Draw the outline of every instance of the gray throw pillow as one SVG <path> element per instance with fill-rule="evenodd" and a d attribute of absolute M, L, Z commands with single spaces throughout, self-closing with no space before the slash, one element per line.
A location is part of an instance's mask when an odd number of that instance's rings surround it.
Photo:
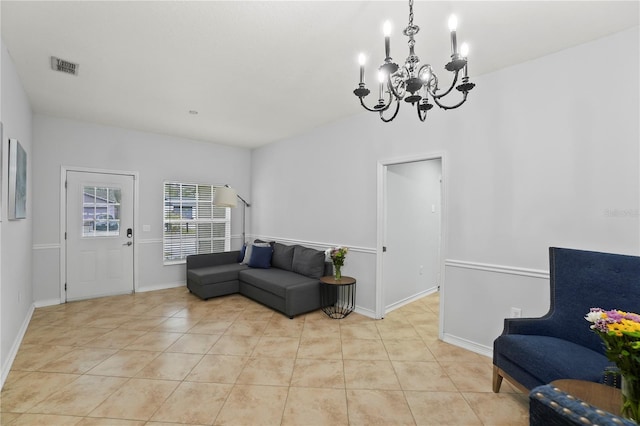
<path fill-rule="evenodd" d="M 295 246 L 291 246 L 285 245 L 279 243 L 275 243 L 273 247 L 273 255 L 271 261 L 271 266 L 285 270 L 292 271 L 293 258 Z"/>
<path fill-rule="evenodd" d="M 268 244 L 273 248 L 274 244 L 275 246 L 275 241 L 266 241 L 259 239 L 255 239 L 254 242 L 254 244 Z"/>
<path fill-rule="evenodd" d="M 296 245 L 294 249 L 292 271 L 312 278 L 319 278 L 323 276 L 324 270 L 325 253 L 322 251 Z"/>

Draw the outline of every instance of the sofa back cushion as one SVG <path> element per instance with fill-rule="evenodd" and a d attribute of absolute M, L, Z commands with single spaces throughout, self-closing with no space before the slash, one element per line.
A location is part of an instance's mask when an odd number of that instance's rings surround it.
<path fill-rule="evenodd" d="M 294 254 L 295 246 L 290 246 L 278 243 L 275 243 L 273 247 L 273 254 L 271 263 L 273 267 L 289 271 L 292 271 L 293 266 L 293 258 Z"/>
<path fill-rule="evenodd" d="M 267 241 L 259 239 L 255 239 L 254 242 L 254 244 L 268 244 L 273 248 L 275 244 L 275 241 Z"/>
<path fill-rule="evenodd" d="M 325 253 L 322 251 L 296 245 L 294 249 L 292 267 L 292 271 L 313 278 L 319 278 L 323 276 L 324 271 Z"/>

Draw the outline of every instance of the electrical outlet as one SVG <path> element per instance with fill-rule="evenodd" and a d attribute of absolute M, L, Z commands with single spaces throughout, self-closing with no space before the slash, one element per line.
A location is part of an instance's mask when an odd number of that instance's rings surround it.
<path fill-rule="evenodd" d="M 521 318 L 522 312 L 521 308 L 511 307 L 510 312 L 510 317 L 513 318 Z"/>
<path fill-rule="evenodd" d="M 419 269 L 419 275 L 423 275 L 424 269 L 423 265 L 421 265 Z"/>

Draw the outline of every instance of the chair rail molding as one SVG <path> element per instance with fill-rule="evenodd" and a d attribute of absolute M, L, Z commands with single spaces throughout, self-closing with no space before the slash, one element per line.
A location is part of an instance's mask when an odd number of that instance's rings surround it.
<path fill-rule="evenodd" d="M 530 277 L 544 279 L 549 279 L 549 271 L 517 267 L 484 263 L 459 260 L 449 259 L 445 259 L 445 266 L 448 267 L 460 268 L 485 271 L 490 272 Z"/>
<path fill-rule="evenodd" d="M 320 248 L 324 249 L 341 245 L 347 246 L 350 251 L 362 253 L 372 254 L 376 254 L 377 252 L 375 248 L 371 247 L 354 246 L 342 243 L 342 244 L 302 240 L 261 235 L 252 235 L 247 239 L 260 239 L 266 241 L 274 241 L 285 244 L 294 244 L 303 245 L 303 246 Z"/>
<path fill-rule="evenodd" d="M 57 250 L 61 248 L 61 244 L 57 243 L 52 243 L 48 244 L 33 244 L 32 246 L 32 250 Z"/>

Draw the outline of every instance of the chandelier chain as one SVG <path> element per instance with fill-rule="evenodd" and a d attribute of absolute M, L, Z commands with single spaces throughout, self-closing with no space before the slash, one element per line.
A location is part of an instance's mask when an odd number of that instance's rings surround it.
<path fill-rule="evenodd" d="M 409 0 L 409 25 L 407 26 L 412 27 L 413 25 L 413 19 L 414 15 L 413 10 L 413 5 L 414 1 L 413 0 Z"/>

